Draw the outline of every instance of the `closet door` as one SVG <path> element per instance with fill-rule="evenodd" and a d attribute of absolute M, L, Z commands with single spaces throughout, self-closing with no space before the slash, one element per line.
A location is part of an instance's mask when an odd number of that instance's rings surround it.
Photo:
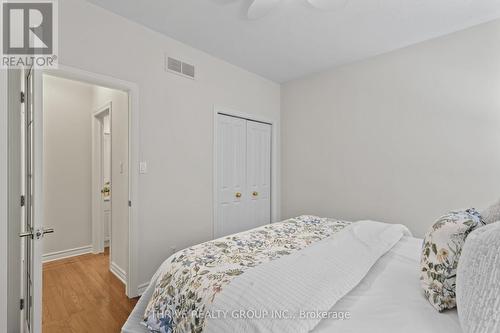
<path fill-rule="evenodd" d="M 219 237 L 243 231 L 248 222 L 248 207 L 246 203 L 248 199 L 248 194 L 246 188 L 246 120 L 218 114 L 217 164 L 217 220 L 215 224 L 215 237 Z"/>
<path fill-rule="evenodd" d="M 247 164 L 246 173 L 248 204 L 247 222 L 246 229 L 254 228 L 271 222 L 271 199 L 270 201 L 271 190 L 271 125 L 252 121 L 247 121 L 247 132 L 246 136 L 247 154 Z"/>

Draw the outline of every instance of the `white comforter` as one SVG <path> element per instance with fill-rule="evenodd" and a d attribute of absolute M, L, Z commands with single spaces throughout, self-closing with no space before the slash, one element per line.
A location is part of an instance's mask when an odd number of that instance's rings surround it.
<path fill-rule="evenodd" d="M 394 247 L 375 264 L 361 283 L 332 307 L 329 311 L 347 311 L 352 315 L 349 320 L 323 319 L 312 332 L 317 333 L 391 333 L 458 333 L 462 332 L 456 310 L 449 310 L 441 313 L 437 312 L 424 296 L 419 283 L 419 267 L 422 239 L 410 237 L 404 237 Z"/>
<path fill-rule="evenodd" d="M 318 242 L 294 254 L 258 266 L 235 279 L 216 297 L 209 310 L 212 315 L 207 320 L 204 332 L 212 333 L 229 332 L 277 332 L 302 333 L 312 331 L 325 316 L 344 316 L 346 313 L 334 313 L 328 311 L 361 281 L 380 257 L 387 253 L 404 236 L 410 236 L 408 229 L 401 225 L 393 225 L 371 221 L 363 221 L 354 223 L 335 235 Z"/>

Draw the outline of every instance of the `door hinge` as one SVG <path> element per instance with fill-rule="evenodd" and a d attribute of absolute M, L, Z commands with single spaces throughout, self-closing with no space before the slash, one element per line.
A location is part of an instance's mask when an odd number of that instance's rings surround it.
<path fill-rule="evenodd" d="M 130 199 L 128 202 L 128 206 L 131 207 L 132 206 L 132 202 Z"/>
<path fill-rule="evenodd" d="M 21 195 L 20 202 L 21 207 L 24 207 L 25 205 L 25 196 L 23 195 Z"/>
<path fill-rule="evenodd" d="M 20 310 L 23 310 L 24 308 L 24 299 L 20 299 Z"/>
<path fill-rule="evenodd" d="M 24 92 L 20 92 L 20 102 L 23 103 L 25 102 L 25 94 Z"/>

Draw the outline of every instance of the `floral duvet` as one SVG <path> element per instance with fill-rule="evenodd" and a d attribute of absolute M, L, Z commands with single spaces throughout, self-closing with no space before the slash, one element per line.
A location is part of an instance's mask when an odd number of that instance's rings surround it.
<path fill-rule="evenodd" d="M 343 229 L 351 223 L 312 216 L 302 216 L 219 239 L 188 248 L 177 253 L 168 259 L 160 268 L 157 274 L 156 287 L 144 315 L 144 324 L 153 332 L 167 333 L 174 332 L 202 332 L 206 321 L 208 308 L 220 292 L 232 281 L 253 268 L 281 257 L 295 253 L 314 243 L 329 237 Z"/>

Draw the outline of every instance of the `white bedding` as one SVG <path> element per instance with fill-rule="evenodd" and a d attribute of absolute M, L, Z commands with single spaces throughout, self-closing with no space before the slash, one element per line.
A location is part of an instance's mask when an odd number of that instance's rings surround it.
<path fill-rule="evenodd" d="M 322 320 L 316 313 L 321 312 L 326 314 L 329 309 L 353 289 L 368 273 L 375 263 L 406 235 L 411 235 L 405 226 L 369 221 L 361 221 L 352 224 L 336 234 L 315 243 L 296 253 L 257 266 L 235 279 L 216 296 L 214 301 L 209 307 L 209 312 L 224 313 L 228 314 L 226 318 L 207 318 L 203 333 L 236 332 L 245 332 L 249 333 L 272 332 L 303 333 L 309 332 Z M 243 309 L 243 315 L 251 316 L 256 315 L 256 319 L 248 318 L 242 319 L 240 314 Z"/>
<path fill-rule="evenodd" d="M 334 306 L 330 311 L 349 311 L 352 319 L 343 321 L 323 320 L 312 332 L 317 333 L 330 333 L 334 332 L 351 333 L 369 332 L 374 333 L 400 332 L 411 333 L 462 333 L 456 309 L 440 313 L 436 311 L 423 295 L 419 282 L 419 263 L 422 240 L 410 237 L 404 237 L 393 249 L 380 259 L 361 283 Z"/>
<path fill-rule="evenodd" d="M 324 319 L 314 328 L 313 333 L 333 332 L 352 333 L 366 332 L 375 333 L 379 332 L 438 333 L 456 333 L 461 332 L 457 314 L 455 310 L 439 313 L 433 309 L 424 297 L 419 286 L 418 264 L 421 245 L 421 239 L 405 237 L 385 255 L 379 259 L 359 285 L 340 300 L 336 305 L 332 307 L 331 311 L 349 311 L 352 319 L 346 320 L 332 320 Z M 140 324 L 148 301 L 154 288 L 154 282 L 148 288 L 129 318 L 122 331 L 126 333 L 144 333 L 148 330 Z"/>

